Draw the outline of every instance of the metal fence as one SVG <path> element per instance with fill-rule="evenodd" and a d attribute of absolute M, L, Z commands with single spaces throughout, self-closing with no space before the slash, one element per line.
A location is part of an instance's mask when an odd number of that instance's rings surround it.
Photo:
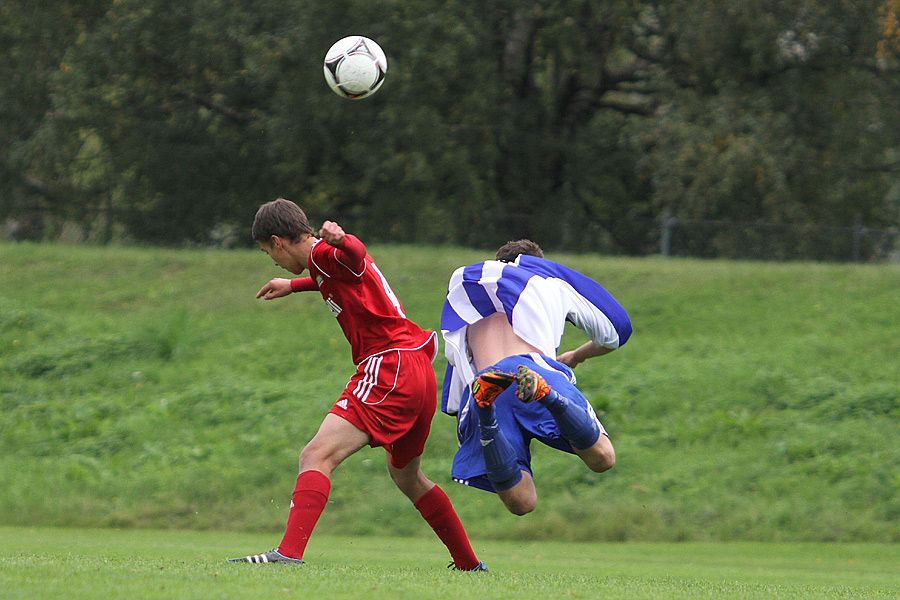
<path fill-rule="evenodd" d="M 900 262 L 900 229 L 874 229 L 865 226 L 859 218 L 853 226 L 844 227 L 813 225 L 715 221 L 711 220 L 685 220 L 665 216 L 660 222 L 659 251 L 663 256 L 684 256 L 706 258 L 727 258 L 757 260 L 805 260 L 847 262 Z"/>
<path fill-rule="evenodd" d="M 859 217 L 852 226 L 843 227 L 801 224 L 738 222 L 715 220 L 687 220 L 664 215 L 660 220 L 640 219 L 628 221 L 621 234 L 640 242 L 626 250 L 616 243 L 601 224 L 584 221 L 579 223 L 577 235 L 569 228 L 568 235 L 560 236 L 566 240 L 565 250 L 617 254 L 677 256 L 715 259 L 719 258 L 776 261 L 806 260 L 834 262 L 900 262 L 900 228 L 880 229 L 866 227 Z M 92 228 L 64 220 L 47 225 L 42 212 L 34 211 L 15 219 L 0 221 L 0 241 L 33 240 L 102 243 L 110 241 L 113 230 L 105 220 L 97 221 Z M 209 243 L 219 246 L 235 246 L 236 235 L 220 240 L 221 234 L 230 231 L 220 228 L 212 229 Z"/>

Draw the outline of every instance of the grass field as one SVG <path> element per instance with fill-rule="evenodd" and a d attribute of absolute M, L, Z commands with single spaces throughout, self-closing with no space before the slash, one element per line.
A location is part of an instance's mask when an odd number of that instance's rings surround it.
<path fill-rule="evenodd" d="M 465 573 L 448 571 L 439 542 L 414 538 L 352 537 L 317 536 L 311 543 L 303 566 L 227 564 L 222 558 L 261 549 L 269 540 L 259 535 L 180 531 L 90 530 L 0 527 L 0 598 L 11 600 L 56 599 L 76 600 L 139 599 L 325 598 L 332 600 L 365 598 L 369 600 L 476 598 L 487 600 L 567 598 L 630 600 L 772 600 L 863 599 L 896 598 L 900 593 L 900 573 L 896 568 L 896 547 L 882 544 L 700 543 L 623 543 L 589 544 L 550 542 L 478 542 L 479 552 L 490 565 L 491 573 Z"/>
<path fill-rule="evenodd" d="M 679 541 L 900 542 L 900 368 L 900 265 L 780 264 L 563 255 L 553 257 L 598 279 L 622 302 L 632 316 L 636 333 L 622 350 L 578 367 L 579 382 L 615 441 L 618 465 L 611 472 L 594 476 L 574 457 L 534 446 L 539 508 L 523 519 L 510 516 L 491 495 L 449 482 L 449 463 L 455 447 L 454 420 L 437 414 L 422 466 L 450 495 L 468 529 L 492 540 L 672 542 Z M 269 278 L 283 274 L 259 250 L 201 250 L 0 244 L 0 525 L 215 530 L 265 532 L 267 541 L 257 552 L 275 545 L 283 528 L 298 455 L 351 374 L 348 345 L 318 294 L 303 294 L 269 302 L 254 300 L 255 293 Z M 431 533 L 386 476 L 382 450 L 367 449 L 339 468 L 318 532 L 329 535 L 430 538 Z M 412 318 L 435 329 L 448 279 L 455 267 L 484 258 L 486 254 L 464 249 L 378 246 L 370 249 Z M 564 350 L 584 341 L 574 330 L 566 335 Z M 442 379 L 445 362 L 441 357 L 434 368 Z"/>

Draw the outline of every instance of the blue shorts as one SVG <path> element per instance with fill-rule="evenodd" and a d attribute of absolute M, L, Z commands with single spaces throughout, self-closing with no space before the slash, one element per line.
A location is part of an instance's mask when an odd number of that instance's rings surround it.
<path fill-rule="evenodd" d="M 520 469 L 532 473 L 530 443 L 534 438 L 550 447 L 570 453 L 575 453 L 569 443 L 561 437 L 559 430 L 549 410 L 538 402 L 525 404 L 518 399 L 513 385 L 497 397 L 494 404 L 497 421 L 505 436 L 514 449 Z M 458 416 L 458 439 L 460 447 L 454 457 L 452 475 L 454 481 L 488 491 L 495 491 L 486 476 L 487 471 L 482 453 L 478 420 L 469 390 L 464 398 Z M 575 386 L 575 376 L 569 367 L 544 355 L 533 353 L 508 357 L 488 368 L 514 373 L 522 364 L 539 373 L 554 390 L 588 412 L 597 423 L 602 434 L 606 435 L 606 431 L 597 418 L 592 406 Z"/>

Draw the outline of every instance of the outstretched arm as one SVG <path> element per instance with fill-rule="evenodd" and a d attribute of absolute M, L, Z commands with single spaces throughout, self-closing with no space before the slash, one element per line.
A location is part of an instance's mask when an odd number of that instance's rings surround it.
<path fill-rule="evenodd" d="M 319 289 L 314 280 L 310 277 L 290 279 L 280 278 L 275 278 L 271 280 L 257 292 L 256 298 L 263 298 L 268 300 L 285 296 L 293 292 L 308 291 Z"/>
<path fill-rule="evenodd" d="M 590 358 L 607 354 L 615 349 L 602 346 L 592 341 L 588 341 L 577 349 L 560 354 L 557 358 L 558 361 L 572 368 Z"/>

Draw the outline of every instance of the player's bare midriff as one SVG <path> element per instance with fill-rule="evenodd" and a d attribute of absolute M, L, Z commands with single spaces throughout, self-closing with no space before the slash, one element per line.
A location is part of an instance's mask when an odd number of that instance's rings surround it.
<path fill-rule="evenodd" d="M 480 371 L 509 356 L 534 352 L 540 352 L 537 348 L 526 342 L 515 333 L 504 313 L 495 313 L 468 326 L 467 331 L 467 341 L 476 369 Z"/>

